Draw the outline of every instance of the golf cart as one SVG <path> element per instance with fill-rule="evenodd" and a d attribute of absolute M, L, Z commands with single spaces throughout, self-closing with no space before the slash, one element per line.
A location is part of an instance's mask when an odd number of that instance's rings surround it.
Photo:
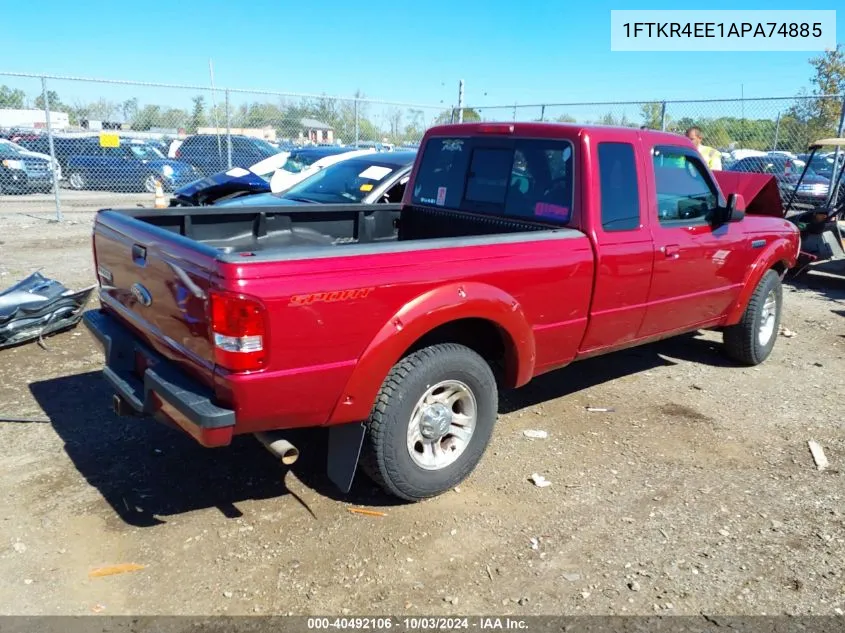
<path fill-rule="evenodd" d="M 801 235 L 801 251 L 796 269 L 799 273 L 811 264 L 822 261 L 845 259 L 845 244 L 843 240 L 843 228 L 839 223 L 845 219 L 845 190 L 842 186 L 845 166 L 840 147 L 845 148 L 845 138 L 827 138 L 816 141 L 809 146 L 810 154 L 785 206 L 786 218 L 792 222 L 799 228 Z M 837 146 L 833 156 L 833 168 L 829 183 L 825 185 L 814 184 L 810 185 L 803 183 L 813 160 L 821 147 Z M 815 203 L 808 193 L 817 197 Z M 827 188 L 826 195 L 823 187 Z"/>

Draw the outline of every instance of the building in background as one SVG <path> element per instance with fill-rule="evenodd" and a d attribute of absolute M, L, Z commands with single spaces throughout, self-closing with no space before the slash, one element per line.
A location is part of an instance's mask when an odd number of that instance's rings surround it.
<path fill-rule="evenodd" d="M 315 119 L 304 118 L 299 121 L 302 127 L 299 134 L 299 140 L 317 144 L 324 143 L 330 144 L 334 142 L 334 131 L 332 127 Z"/>
<path fill-rule="evenodd" d="M 46 129 L 46 115 L 44 110 L 34 109 L 0 109 L 0 128 Z M 50 116 L 50 122 L 52 129 L 57 130 L 67 129 L 70 126 L 69 115 L 63 112 L 51 111 Z"/>

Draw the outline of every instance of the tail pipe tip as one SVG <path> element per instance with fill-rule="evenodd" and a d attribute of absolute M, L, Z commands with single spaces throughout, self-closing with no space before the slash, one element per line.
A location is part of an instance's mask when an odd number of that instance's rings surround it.
<path fill-rule="evenodd" d="M 254 435 L 271 453 L 280 459 L 283 464 L 287 465 L 291 465 L 297 461 L 299 457 L 299 451 L 291 442 L 272 433 L 259 432 Z"/>

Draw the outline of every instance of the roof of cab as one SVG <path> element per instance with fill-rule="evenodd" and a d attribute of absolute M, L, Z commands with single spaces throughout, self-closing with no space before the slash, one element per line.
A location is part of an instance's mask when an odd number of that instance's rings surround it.
<path fill-rule="evenodd" d="M 473 135 L 484 136 L 507 135 L 517 137 L 556 138 L 570 138 L 584 134 L 592 134 L 600 138 L 629 139 L 633 141 L 638 136 L 655 142 L 691 144 L 684 136 L 674 133 L 629 127 L 570 123 L 522 122 L 472 122 L 470 123 L 444 124 L 430 128 L 426 134 L 432 136 L 442 136 L 449 135 L 464 136 Z"/>

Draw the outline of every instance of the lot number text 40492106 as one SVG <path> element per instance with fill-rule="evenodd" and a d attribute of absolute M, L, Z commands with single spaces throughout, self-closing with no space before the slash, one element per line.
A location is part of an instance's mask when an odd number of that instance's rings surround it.
<path fill-rule="evenodd" d="M 308 617 L 307 622 L 308 631 L 340 629 L 359 631 L 364 630 L 426 631 L 471 630 L 528 630 L 528 623 L 523 619 L 504 617 L 436 617 L 417 616 L 413 617 L 335 617 Z"/>

